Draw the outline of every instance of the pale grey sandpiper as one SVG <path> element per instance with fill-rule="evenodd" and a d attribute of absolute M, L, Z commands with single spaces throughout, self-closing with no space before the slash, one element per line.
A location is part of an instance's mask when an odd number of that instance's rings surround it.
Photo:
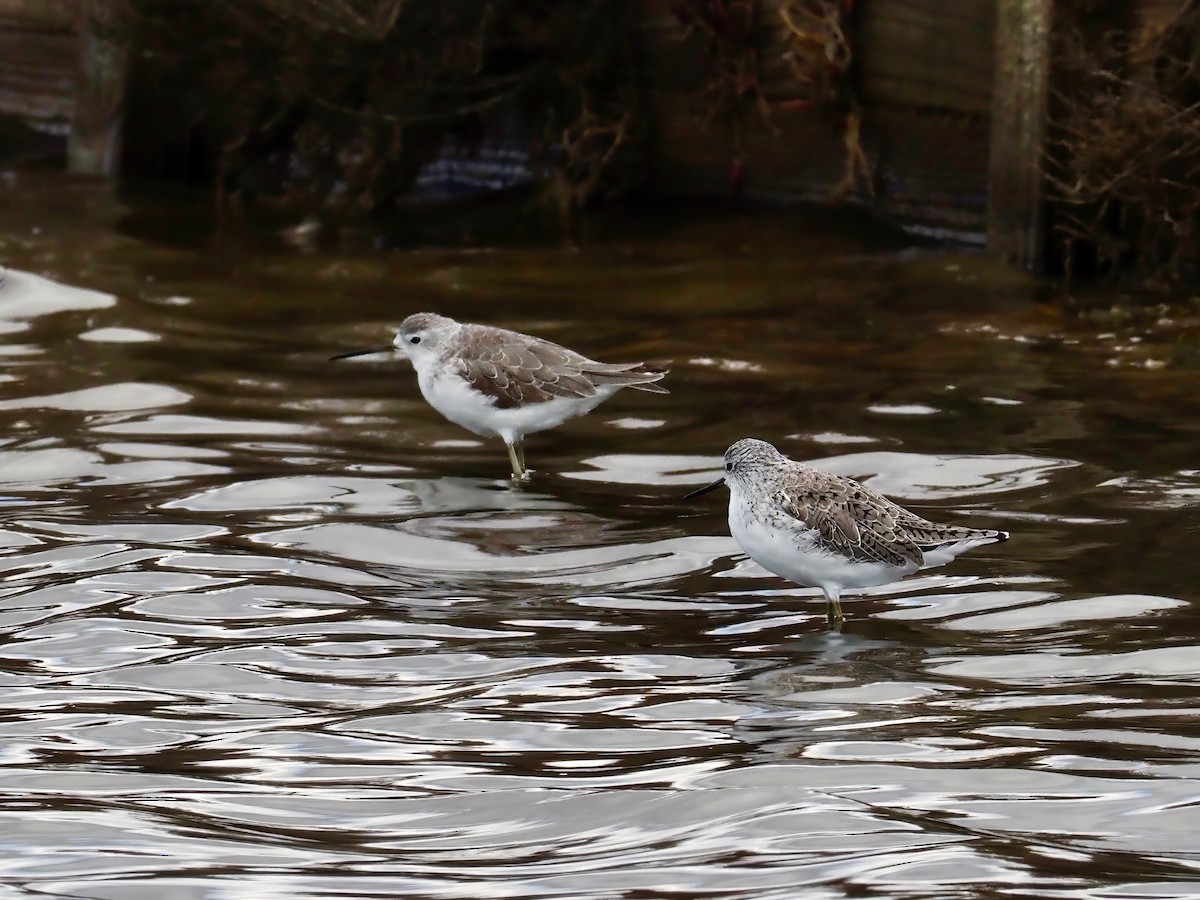
<path fill-rule="evenodd" d="M 849 478 L 822 471 L 788 458 L 767 442 L 747 437 L 732 444 L 724 455 L 724 475 L 713 483 L 686 494 L 684 499 L 695 498 L 725 484 L 730 490 L 728 517 L 730 532 L 745 554 L 771 572 L 803 586 L 820 588 L 826 598 L 828 624 L 838 627 L 844 619 L 839 598 L 844 590 L 891 583 L 922 569 L 943 565 L 973 547 L 1008 540 L 1009 532 L 935 523 L 915 514 Z"/>
<path fill-rule="evenodd" d="M 485 325 L 462 323 L 435 313 L 414 313 L 404 320 L 389 346 L 334 355 L 333 360 L 382 353 L 400 353 L 413 363 L 422 395 L 442 416 L 480 436 L 501 438 L 507 447 L 514 479 L 524 479 L 529 473 L 524 460 L 523 440 L 526 435 L 558 426 L 568 419 L 587 413 L 623 387 L 654 393 L 669 393 L 656 383 L 668 373 L 637 363 L 600 363 L 543 338 Z"/>

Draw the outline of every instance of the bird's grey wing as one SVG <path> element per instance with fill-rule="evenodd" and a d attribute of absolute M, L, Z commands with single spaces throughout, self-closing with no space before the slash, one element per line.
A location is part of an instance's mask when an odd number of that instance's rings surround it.
<path fill-rule="evenodd" d="M 782 511 L 818 532 L 821 543 L 828 549 L 856 560 L 879 562 L 900 566 L 925 564 L 922 549 L 909 533 L 905 520 L 910 518 L 920 520 L 897 505 L 851 480 L 828 473 L 810 471 L 796 484 L 782 489 L 775 500 Z"/>
<path fill-rule="evenodd" d="M 585 358 L 550 342 L 513 332 L 464 326 L 462 339 L 454 354 L 459 370 L 474 388 L 495 399 L 496 407 L 503 408 L 545 402 L 558 397 L 580 398 L 594 396 L 597 390 L 581 372 L 580 363 L 586 362 Z"/>
<path fill-rule="evenodd" d="M 555 397 L 582 399 L 596 396 L 597 388 L 587 370 L 592 362 L 580 354 L 554 343 L 543 339 L 532 338 L 522 342 L 506 345 L 506 349 L 524 377 L 528 377 L 541 390 Z"/>

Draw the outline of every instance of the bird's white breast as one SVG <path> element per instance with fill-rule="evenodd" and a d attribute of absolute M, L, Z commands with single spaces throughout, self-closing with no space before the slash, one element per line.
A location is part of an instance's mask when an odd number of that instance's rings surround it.
<path fill-rule="evenodd" d="M 524 435 L 557 426 L 569 418 L 586 413 L 611 395 L 615 388 L 602 388 L 591 398 L 554 398 L 544 402 L 506 408 L 497 407 L 493 398 L 475 389 L 454 370 L 423 365 L 418 371 L 418 383 L 426 401 L 449 420 L 479 435 L 490 437 L 498 436 L 511 443 Z"/>
<path fill-rule="evenodd" d="M 731 493 L 729 515 L 730 532 L 746 554 L 772 573 L 805 586 L 842 589 L 878 585 L 893 581 L 914 570 L 915 566 L 898 567 L 886 563 L 855 561 L 821 546 L 818 533 L 801 522 L 766 505 L 752 506 L 737 494 Z"/>

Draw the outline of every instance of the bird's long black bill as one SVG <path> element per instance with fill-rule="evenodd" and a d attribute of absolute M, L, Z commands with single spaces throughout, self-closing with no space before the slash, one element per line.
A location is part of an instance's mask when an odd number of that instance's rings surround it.
<path fill-rule="evenodd" d="M 339 360 L 356 357 L 391 352 L 395 349 L 393 345 L 386 345 L 388 346 L 352 351 L 340 354 L 330 357 L 330 361 Z"/>
<path fill-rule="evenodd" d="M 688 500 L 706 494 L 716 489 L 726 483 L 723 476 L 712 483 L 688 493 L 681 499 Z"/>

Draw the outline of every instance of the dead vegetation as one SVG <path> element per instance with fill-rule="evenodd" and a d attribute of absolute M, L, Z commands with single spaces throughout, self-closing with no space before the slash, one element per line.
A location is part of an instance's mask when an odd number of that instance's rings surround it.
<path fill-rule="evenodd" d="M 697 92 L 694 111 L 702 120 L 702 127 L 708 129 L 717 121 L 731 128 L 733 152 L 730 168 L 730 189 L 734 194 L 740 190 L 744 169 L 744 136 L 750 113 L 756 114 L 761 125 L 770 131 L 774 131 L 770 106 L 763 89 L 760 58 L 761 0 L 670 0 L 669 7 L 682 28 L 681 41 L 697 40 L 707 63 L 708 77 Z"/>
<path fill-rule="evenodd" d="M 783 0 L 779 9 L 788 48 L 784 55 L 795 82 L 800 87 L 802 99 L 790 101 L 793 106 L 802 104 L 839 117 L 846 152 L 845 171 L 842 179 L 831 191 L 831 198 L 841 199 L 853 194 L 861 181 L 867 193 L 874 196 L 872 171 L 861 142 L 863 109 L 853 85 L 851 70 L 854 60 L 853 46 L 848 36 L 849 21 L 853 14 L 853 3 L 842 0 Z"/>
<path fill-rule="evenodd" d="M 1187 2 L 1171 15 L 1136 24 L 1127 32 L 1091 37 L 1080 29 L 1065 29 L 1059 38 L 1056 57 L 1060 88 L 1054 95 L 1047 168 L 1051 200 L 1055 210 L 1055 230 L 1062 243 L 1065 270 L 1070 277 L 1098 274 L 1115 280 L 1136 281 L 1145 286 L 1171 288 L 1200 274 L 1200 2 Z"/>
<path fill-rule="evenodd" d="M 549 196 L 565 208 L 576 209 L 630 186 L 639 172 L 645 141 L 627 24 L 628 0 L 458 0 L 450 5 L 399 0 L 130 0 L 114 35 L 135 51 L 145 105 L 172 100 L 165 117 L 202 137 L 183 141 L 210 149 L 218 195 L 225 209 L 252 203 L 294 204 L 370 212 L 389 208 L 409 189 L 420 166 L 434 158 L 447 134 L 468 147 L 479 146 L 500 124 L 520 140 Z"/>
<path fill-rule="evenodd" d="M 238 210 L 250 205 L 373 213 L 403 204 L 425 164 L 437 159 L 449 139 L 467 156 L 503 139 L 514 158 L 521 157 L 542 204 L 567 223 L 583 208 L 630 192 L 644 179 L 653 125 L 646 117 L 636 18 L 645 10 L 632 0 L 462 0 L 445 4 L 390 0 L 125 0 L 125 13 L 110 35 L 130 47 L 135 58 L 133 152 L 143 146 L 139 169 L 185 167 L 170 174 L 214 183 L 221 210 Z M 695 112 L 708 124 L 732 130 L 731 186 L 736 192 L 743 169 L 743 132 L 752 125 L 773 133 L 776 106 L 805 109 L 836 122 L 847 146 L 845 176 L 832 193 L 838 199 L 872 186 L 870 169 L 860 141 L 862 110 L 852 88 L 851 0 L 682 0 L 654 0 L 665 4 L 678 24 L 681 42 L 690 42 L 703 58 L 708 76 L 696 92 Z M 769 98 L 762 82 L 764 66 L 788 96 Z"/>
<path fill-rule="evenodd" d="M 683 27 L 682 39 L 697 39 L 708 64 L 708 77 L 697 93 L 695 109 L 705 128 L 719 122 L 731 127 L 734 156 L 731 166 L 730 185 L 736 192 L 742 178 L 745 130 L 754 123 L 778 136 L 773 110 L 808 111 L 837 120 L 846 146 L 845 176 L 830 192 L 831 199 L 840 200 L 854 193 L 860 184 L 873 196 L 872 174 L 861 141 L 862 107 L 853 88 L 852 68 L 854 56 L 849 35 L 854 8 L 854 0 L 783 0 L 765 5 L 764 0 L 671 0 L 670 8 Z M 789 95 L 785 98 L 769 96 L 763 71 L 774 81 L 781 69 L 785 75 L 775 86 L 783 85 Z M 763 21 L 763 5 L 771 6 L 779 13 L 777 22 Z M 775 24 L 782 41 L 771 39 Z"/>

